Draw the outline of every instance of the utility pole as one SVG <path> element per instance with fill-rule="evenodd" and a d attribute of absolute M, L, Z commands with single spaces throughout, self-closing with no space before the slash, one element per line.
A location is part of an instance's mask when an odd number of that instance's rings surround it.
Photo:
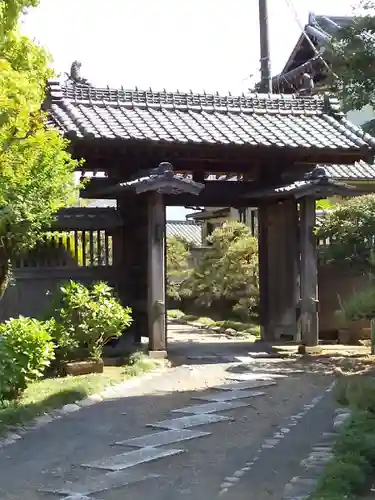
<path fill-rule="evenodd" d="M 267 0 L 258 0 L 259 10 L 260 43 L 261 67 L 261 77 L 260 92 L 265 93 L 272 93 L 271 69 L 270 60 L 269 39 L 268 16 Z"/>

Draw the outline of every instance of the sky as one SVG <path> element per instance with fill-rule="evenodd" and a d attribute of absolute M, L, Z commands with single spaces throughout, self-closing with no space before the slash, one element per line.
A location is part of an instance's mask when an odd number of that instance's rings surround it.
<path fill-rule="evenodd" d="M 47 48 L 53 56 L 55 70 L 59 73 L 69 72 L 71 63 L 76 59 L 82 62 L 81 74 L 96 86 L 106 86 L 161 90 L 165 88 L 170 91 L 213 91 L 239 93 L 245 92 L 259 79 L 259 24 L 257 0 L 41 0 L 40 5 L 30 11 L 23 21 L 22 30 Z M 309 11 L 321 15 L 351 15 L 353 0 L 268 0 L 271 65 L 272 75 L 280 72 L 298 39 L 303 25 L 307 23 Z M 167 219 L 183 219 L 186 212 L 183 208 L 168 208 Z"/>

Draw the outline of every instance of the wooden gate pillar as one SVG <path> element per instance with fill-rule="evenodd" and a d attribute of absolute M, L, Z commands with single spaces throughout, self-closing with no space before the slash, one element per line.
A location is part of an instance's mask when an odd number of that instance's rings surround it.
<path fill-rule="evenodd" d="M 268 254 L 268 204 L 263 204 L 259 206 L 258 213 L 258 252 L 259 274 L 259 307 L 260 327 L 261 339 L 264 341 L 272 341 L 272 332 L 269 331 L 269 308 L 268 303 L 269 293 L 268 289 L 269 285 Z"/>
<path fill-rule="evenodd" d="M 317 250 L 315 230 L 316 214 L 316 200 L 334 195 L 347 196 L 356 196 L 366 194 L 366 191 L 330 180 L 323 167 L 317 167 L 305 176 L 304 180 L 285 186 L 272 187 L 267 190 L 252 194 L 247 198 L 262 200 L 259 212 L 259 259 L 261 327 L 262 339 L 272 340 L 281 333 L 294 334 L 296 340 L 301 341 L 303 346 L 312 347 L 316 353 L 319 339 L 319 306 L 318 295 Z M 297 199 L 300 207 L 298 222 Z M 301 314 L 297 318 L 297 304 Z M 297 319 L 300 325 L 300 333 L 297 328 Z M 305 348 L 300 352 L 307 352 Z"/>
<path fill-rule="evenodd" d="M 306 346 L 317 346 L 319 338 L 318 287 L 317 259 L 317 249 L 315 232 L 316 210 L 315 197 L 311 196 L 306 196 L 300 199 L 300 230 L 301 276 L 301 330 L 302 344 Z"/>
<path fill-rule="evenodd" d="M 297 333 L 297 317 L 296 310 L 298 299 L 298 244 L 297 235 L 298 227 L 297 206 L 294 198 L 278 203 L 269 203 L 260 208 L 259 243 L 260 309 L 261 317 L 262 339 L 266 341 L 274 341 L 279 339 L 282 334 L 295 337 Z"/>
<path fill-rule="evenodd" d="M 174 172 L 171 164 L 163 161 L 158 167 L 144 171 L 140 171 L 133 179 L 120 183 L 118 189 L 128 194 L 127 208 L 132 205 L 133 212 L 128 214 L 128 219 L 130 225 L 125 228 L 123 233 L 128 249 L 125 260 L 127 271 L 127 292 L 133 299 L 133 307 L 136 339 L 140 339 L 141 335 L 149 335 L 149 354 L 161 357 L 166 356 L 167 342 L 165 258 L 166 253 L 165 226 L 166 221 L 165 212 L 164 194 L 173 194 L 188 193 L 198 195 L 205 186 Z"/>
<path fill-rule="evenodd" d="M 148 321 L 149 349 L 151 352 L 166 355 L 167 346 L 166 323 L 166 297 L 165 274 L 165 223 L 166 223 L 164 199 L 162 194 L 158 192 L 150 192 L 147 194 L 148 200 L 148 299 L 147 303 Z"/>
<path fill-rule="evenodd" d="M 147 296 L 148 284 L 147 267 L 148 257 L 147 253 L 148 243 L 148 213 L 147 200 L 134 195 L 125 199 L 120 199 L 118 203 L 123 222 L 121 234 L 122 244 L 118 245 L 117 262 L 120 300 L 124 306 L 129 306 L 132 308 L 133 321 L 129 331 L 133 334 L 135 343 L 141 343 L 141 337 L 147 336 Z"/>

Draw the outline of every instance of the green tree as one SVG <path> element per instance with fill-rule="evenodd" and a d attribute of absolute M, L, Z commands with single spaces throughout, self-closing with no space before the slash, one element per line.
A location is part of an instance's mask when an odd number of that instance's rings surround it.
<path fill-rule="evenodd" d="M 78 165 L 67 152 L 67 142 L 57 131 L 47 128 L 45 116 L 41 108 L 45 96 L 46 82 L 53 74 L 49 66 L 51 59 L 47 52 L 28 38 L 20 34 L 18 23 L 20 17 L 26 8 L 37 6 L 38 0 L 1 0 L 0 5 L 0 204 L 0 296 L 4 292 L 9 274 L 9 263 L 15 255 L 24 249 L 33 247 L 40 237 L 43 230 L 49 226 L 56 211 L 70 203 L 74 192 L 74 182 L 73 171 Z"/>
<path fill-rule="evenodd" d="M 324 261 L 340 265 L 344 265 L 355 266 L 365 270 L 372 270 L 374 261 L 373 257 L 375 245 L 375 194 L 352 198 L 338 205 L 323 218 L 320 225 L 317 229 L 317 237 L 322 241 L 328 242 L 320 247 L 320 253 Z"/>
<path fill-rule="evenodd" d="M 358 110 L 369 104 L 375 108 L 375 17 L 374 13 L 375 1 L 362 0 L 357 9 L 363 14 L 355 18 L 353 22 L 337 31 L 331 41 L 328 52 L 323 55 L 330 63 L 332 71 L 329 78 L 332 88 L 337 91 L 342 100 L 346 110 Z M 369 132 L 374 130 L 369 123 Z"/>
<path fill-rule="evenodd" d="M 189 273 L 189 265 L 188 261 L 190 253 L 189 250 L 189 243 L 181 238 L 175 237 L 169 237 L 167 240 L 167 292 L 168 296 L 178 299 L 180 296 L 180 288 L 182 281 L 188 277 Z"/>
<path fill-rule="evenodd" d="M 198 301 L 206 306 L 210 306 L 214 300 L 226 299 L 234 303 L 234 311 L 244 318 L 248 318 L 253 312 L 258 303 L 258 287 L 259 283 L 258 270 L 258 246 L 257 239 L 251 236 L 247 225 L 234 221 L 229 221 L 214 230 L 209 239 L 210 246 L 187 282 L 190 292 Z"/>

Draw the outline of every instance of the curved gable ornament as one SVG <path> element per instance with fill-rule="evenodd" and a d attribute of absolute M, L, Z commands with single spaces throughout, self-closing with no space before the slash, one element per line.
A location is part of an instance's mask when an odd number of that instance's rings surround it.
<path fill-rule="evenodd" d="M 158 167 L 138 173 L 132 180 L 126 182 L 120 183 L 121 188 L 133 190 L 138 194 L 149 192 L 157 192 L 164 195 L 176 195 L 186 193 L 186 194 L 199 195 L 204 188 L 205 187 L 203 183 L 199 183 L 174 172 L 172 164 L 168 162 L 161 162 Z"/>

